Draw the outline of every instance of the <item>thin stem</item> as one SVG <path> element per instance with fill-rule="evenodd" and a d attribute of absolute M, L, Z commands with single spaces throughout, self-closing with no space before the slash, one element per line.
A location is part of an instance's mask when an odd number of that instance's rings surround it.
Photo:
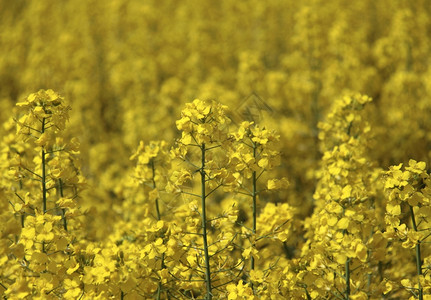
<path fill-rule="evenodd" d="M 32 174 L 33 175 L 39 178 L 41 178 L 43 177 L 38 174 L 25 167 L 26 166 L 22 165 L 20 167 L 25 170 Z"/>
<path fill-rule="evenodd" d="M 346 263 L 345 264 L 345 270 L 346 274 L 345 275 L 346 284 L 345 297 L 346 300 L 349 300 L 351 290 L 350 283 L 350 259 L 347 259 Z"/>
<path fill-rule="evenodd" d="M 162 299 L 160 298 L 161 296 L 161 284 L 160 281 L 158 285 L 156 299 L 158 300 Z"/>
<path fill-rule="evenodd" d="M 155 171 L 155 167 L 154 160 L 151 160 L 152 178 L 152 188 L 156 190 Z M 155 202 L 157 220 L 161 221 L 161 215 L 159 205 L 159 199 L 157 198 L 156 197 Z M 161 299 L 162 284 L 160 280 L 159 279 L 158 285 L 156 299 L 159 300 Z M 162 253 L 161 262 L 161 269 L 165 269 L 166 268 L 165 261 L 165 253 Z M 163 240 L 164 235 L 162 232 L 161 237 Z M 167 297 L 169 300 L 169 295 Z"/>
<path fill-rule="evenodd" d="M 66 230 L 64 231 L 68 231 L 67 226 L 67 222 L 65 214 L 65 209 L 63 208 L 61 208 L 62 212 L 63 228 Z M 63 199 L 64 196 L 63 189 L 63 183 L 60 177 L 59 182 L 59 187 L 60 195 Z"/>
<path fill-rule="evenodd" d="M 192 193 L 184 191 L 181 191 L 181 193 L 188 195 L 194 196 L 200 198 L 201 198 L 201 195 L 199 195 Z"/>
<path fill-rule="evenodd" d="M 31 130 L 35 131 L 39 133 L 40 133 L 42 132 L 25 124 L 19 124 L 19 125 L 27 128 Z M 13 120 L 18 123 L 20 123 L 15 119 Z"/>
<path fill-rule="evenodd" d="M 206 299 L 208 300 L 212 300 L 212 291 L 210 266 L 209 257 L 208 245 L 207 238 L 207 230 L 206 207 L 206 193 L 205 184 L 206 180 L 205 165 L 205 156 L 206 150 L 204 142 L 201 146 L 201 167 L 200 171 L 201 175 L 201 197 L 202 215 L 201 213 L 202 219 L 202 231 L 204 251 L 205 261 L 206 290 L 207 288 Z"/>
<path fill-rule="evenodd" d="M 421 254 L 420 241 L 418 241 L 415 247 L 416 253 L 416 261 L 417 275 L 420 276 L 422 275 L 422 263 Z M 416 223 L 415 218 L 413 207 L 409 205 L 410 212 L 413 229 L 417 232 L 418 231 Z M 419 299 L 419 300 L 423 300 L 423 288 L 421 287 L 420 278 L 418 278 Z"/>
<path fill-rule="evenodd" d="M 257 210 L 256 206 L 257 194 L 257 182 L 256 171 L 253 171 L 252 176 L 252 192 L 253 212 L 253 225 L 252 232 L 254 236 L 256 234 L 257 224 Z M 253 143 L 253 157 L 256 157 L 256 145 L 257 144 Z M 252 255 L 251 260 L 251 270 L 254 270 L 254 258 Z"/>
<path fill-rule="evenodd" d="M 216 188 L 212 189 L 206 196 L 207 197 L 217 190 L 219 188 L 222 186 L 223 186 L 223 184 L 219 184 Z"/>
<path fill-rule="evenodd" d="M 367 274 L 367 290 L 369 293 L 371 289 L 372 279 L 372 273 L 368 273 L 370 274 Z M 371 250 L 367 250 L 367 257 L 371 257 Z M 368 263 L 369 267 L 371 267 L 371 263 L 368 259 Z"/>
<path fill-rule="evenodd" d="M 258 180 L 261 176 L 266 170 L 264 168 L 259 175 L 258 175 L 256 179 Z"/>
<path fill-rule="evenodd" d="M 47 197 L 46 178 L 46 169 L 45 154 L 46 156 L 45 150 L 43 145 L 42 147 L 41 157 L 42 159 L 42 176 L 41 180 L 42 184 L 42 189 L 43 209 L 43 214 L 45 214 L 47 210 Z M 41 133 L 43 134 L 45 131 L 45 118 L 43 118 L 42 123 Z"/>
<path fill-rule="evenodd" d="M 157 188 L 156 187 L 155 176 L 155 171 L 154 160 L 151 160 L 152 176 L 152 181 L 153 189 Z M 157 215 L 157 219 L 160 220 L 161 220 L 160 210 L 159 207 L 159 202 L 157 197 L 155 200 L 156 211 Z"/>
<path fill-rule="evenodd" d="M 253 171 L 252 176 L 252 199 L 253 205 L 252 203 L 253 215 L 253 226 L 252 231 L 254 237 L 256 235 L 257 225 L 257 209 L 256 205 L 257 195 L 257 176 L 256 171 Z M 250 270 L 254 270 L 255 268 L 255 259 L 253 255 L 251 255 L 250 264 Z M 256 158 L 256 154 L 257 146 L 255 142 L 253 142 L 253 157 Z M 254 292 L 254 287 L 252 283 L 251 282 L 251 286 Z M 252 247 L 254 248 L 255 246 L 253 243 Z"/>

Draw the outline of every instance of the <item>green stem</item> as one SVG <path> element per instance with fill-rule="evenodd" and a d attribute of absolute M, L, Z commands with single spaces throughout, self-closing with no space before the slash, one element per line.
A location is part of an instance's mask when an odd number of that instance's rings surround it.
<path fill-rule="evenodd" d="M 350 284 L 350 258 L 348 258 L 345 263 L 345 278 L 344 278 L 346 282 L 345 297 L 346 300 L 349 300 L 350 298 L 351 289 Z M 342 230 L 343 236 L 346 235 L 347 231 L 348 230 L 344 229 Z M 342 214 L 344 217 L 345 213 L 345 207 L 343 207 L 343 211 Z"/>
<path fill-rule="evenodd" d="M 256 171 L 252 171 L 252 196 L 253 208 L 252 206 L 253 212 L 253 225 L 252 229 L 253 237 L 253 243 L 252 247 L 254 248 L 255 246 L 254 244 L 257 227 L 257 210 L 256 206 L 257 194 L 257 182 Z M 250 270 L 254 270 L 255 268 L 255 260 L 253 256 L 254 255 L 251 255 L 250 264 Z M 257 146 L 255 142 L 253 142 L 253 156 L 256 160 L 256 152 Z M 254 290 L 253 284 L 251 284 L 252 289 Z"/>
<path fill-rule="evenodd" d="M 64 231 L 68 231 L 67 226 L 67 221 L 65 215 L 65 210 L 64 208 L 60 209 L 62 210 L 62 214 L 63 228 L 66 230 Z M 63 188 L 63 184 L 61 178 L 59 180 L 59 185 L 60 197 L 64 197 Z"/>
<path fill-rule="evenodd" d="M 350 259 L 347 259 L 346 263 L 345 264 L 345 273 L 346 271 L 345 278 L 346 282 L 345 299 L 348 300 L 349 300 L 351 290 L 350 285 Z"/>
<path fill-rule="evenodd" d="M 24 228 L 25 216 L 25 212 L 21 214 L 21 227 Z M 19 180 L 19 189 L 21 190 L 23 189 L 23 185 L 22 180 Z"/>
<path fill-rule="evenodd" d="M 416 253 L 416 261 L 417 275 L 420 276 L 422 275 L 422 263 L 421 254 L 420 241 L 418 241 L 415 247 Z M 415 217 L 413 207 L 409 205 L 410 212 L 412 223 L 413 228 L 417 233 L 418 229 L 416 224 Z M 421 287 L 420 278 L 418 278 L 419 299 L 419 300 L 423 300 L 423 288 Z"/>
<path fill-rule="evenodd" d="M 161 296 L 161 284 L 159 281 L 158 286 L 156 298 L 158 300 L 162 299 L 160 298 Z"/>
<path fill-rule="evenodd" d="M 47 210 L 47 198 L 46 177 L 46 153 L 44 147 L 45 146 L 42 146 L 41 157 L 42 163 L 41 161 L 42 167 L 42 174 L 41 178 L 42 190 L 42 194 L 43 206 L 42 213 L 45 214 Z M 41 133 L 42 135 L 45 131 L 45 123 L 46 119 L 44 118 L 43 117 L 42 123 Z M 42 244 L 42 252 L 46 253 L 45 252 L 45 241 L 43 241 Z"/>
<path fill-rule="evenodd" d="M 372 277 L 372 273 L 368 273 L 367 276 L 367 292 L 370 292 L 371 291 Z M 367 256 L 368 258 L 371 257 L 372 254 L 370 250 L 368 248 L 367 252 Z M 370 261 L 368 259 L 368 265 L 370 268 L 371 270 L 372 266 L 372 265 Z"/>
<path fill-rule="evenodd" d="M 202 219 L 202 230 L 203 242 L 205 262 L 205 272 L 206 280 L 205 278 L 207 292 L 206 297 L 207 300 L 211 300 L 212 298 L 211 274 L 210 269 L 209 255 L 207 237 L 207 229 L 206 206 L 206 197 L 205 180 L 206 182 L 205 173 L 205 154 L 206 150 L 204 142 L 201 146 L 201 167 L 200 171 L 201 177 L 201 197 L 202 215 L 201 213 Z"/>
<path fill-rule="evenodd" d="M 311 300 L 312 299 L 309 293 L 308 292 L 307 288 L 305 286 L 304 290 L 305 288 L 305 292 L 307 300 Z"/>
<path fill-rule="evenodd" d="M 155 176 L 155 170 L 154 161 L 152 160 L 151 159 L 152 176 L 152 181 L 153 189 L 157 188 L 156 187 Z M 161 216 L 159 206 L 159 202 L 157 197 L 155 200 L 155 204 L 156 210 L 157 220 L 161 220 Z"/>
<path fill-rule="evenodd" d="M 43 145 L 42 147 L 42 151 L 41 155 L 42 163 L 42 176 L 41 181 L 42 185 L 42 189 L 43 209 L 43 214 L 45 214 L 47 210 L 47 197 L 46 178 L 46 167 L 45 154 L 46 156 L 45 150 Z M 43 118 L 42 123 L 41 133 L 43 134 L 45 131 L 45 118 Z"/>
<path fill-rule="evenodd" d="M 156 188 L 155 173 L 155 169 L 154 160 L 151 160 L 152 176 L 152 186 L 154 190 Z M 155 200 L 155 204 L 156 210 L 157 220 L 161 220 L 161 216 L 159 206 L 159 202 L 157 197 Z M 162 284 L 159 280 L 158 285 L 156 299 L 159 300 L 160 300 L 162 287 Z M 161 262 L 161 269 L 162 269 L 166 268 L 165 261 L 165 253 L 162 253 Z M 163 232 L 161 235 L 162 239 L 164 236 Z"/>

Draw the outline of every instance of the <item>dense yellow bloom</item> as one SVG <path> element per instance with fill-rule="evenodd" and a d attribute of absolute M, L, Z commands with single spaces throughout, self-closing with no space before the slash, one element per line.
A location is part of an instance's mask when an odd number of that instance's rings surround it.
<path fill-rule="evenodd" d="M 403 1 L 279 0 L 162 1 L 116 0 L 66 1 L 48 0 L 40 1 L 0 1 L 0 124 L 0 297 L 10 299 L 334 299 L 429 299 L 431 295 L 431 182 L 429 165 L 431 154 L 431 89 L 430 44 L 431 17 L 428 0 Z"/>
<path fill-rule="evenodd" d="M 227 299 L 231 300 L 240 299 L 255 299 L 252 289 L 247 285 L 246 285 L 240 280 L 238 284 L 237 285 L 233 284 L 229 284 L 226 288 L 227 292 L 228 292 Z"/>
<path fill-rule="evenodd" d="M 180 141 L 183 145 L 197 144 L 199 145 L 205 143 L 210 144 L 216 141 L 225 141 L 227 137 L 225 130 L 224 130 L 230 121 L 225 114 L 227 107 L 214 101 L 210 102 L 202 101 L 204 100 L 195 99 L 192 103 L 188 103 L 181 113 L 181 119 L 176 122 L 177 128 L 182 131 L 182 137 Z"/>

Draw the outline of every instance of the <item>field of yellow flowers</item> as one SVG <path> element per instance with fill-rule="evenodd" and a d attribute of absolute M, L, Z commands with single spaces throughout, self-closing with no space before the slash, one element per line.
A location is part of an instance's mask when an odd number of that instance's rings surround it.
<path fill-rule="evenodd" d="M 64 0 L 0 0 L 0 261 L 0 298 L 5 299 L 334 299 L 347 300 L 386 299 L 431 299 L 431 6 L 428 0 L 303 0 L 224 0 L 214 1 L 192 0 Z"/>

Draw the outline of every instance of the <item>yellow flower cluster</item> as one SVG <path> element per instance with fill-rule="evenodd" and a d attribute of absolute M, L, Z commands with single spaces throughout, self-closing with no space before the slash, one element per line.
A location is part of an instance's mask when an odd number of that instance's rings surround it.
<path fill-rule="evenodd" d="M 386 223 L 386 231 L 384 235 L 388 240 L 394 243 L 393 248 L 400 247 L 407 249 L 415 249 L 417 273 L 416 283 L 412 283 L 411 279 L 401 278 L 394 278 L 404 287 L 414 293 L 422 296 L 430 292 L 431 278 L 428 271 L 430 266 L 423 263 L 431 260 L 429 251 L 421 251 L 424 245 L 428 244 L 429 232 L 431 228 L 427 223 L 431 215 L 430 191 L 431 179 L 426 168 L 426 163 L 417 161 L 410 159 L 407 166 L 402 169 L 402 164 L 390 167 L 385 174 L 385 181 L 384 186 L 387 196 L 385 219 Z"/>
<path fill-rule="evenodd" d="M 76 138 L 67 139 L 64 132 L 70 108 L 59 95 L 51 90 L 42 90 L 30 95 L 22 102 L 17 103 L 20 112 L 16 121 L 16 139 L 5 139 L 3 143 L 12 159 L 7 167 L 12 175 L 9 182 L 2 186 L 7 192 L 10 208 L 3 212 L 10 218 L 20 220 L 16 225 L 21 229 L 8 233 L 16 236 L 2 248 L 8 259 L 3 263 L 16 273 L 5 273 L 4 282 L 9 282 L 10 286 L 4 293 L 5 297 L 15 299 L 32 297 L 53 299 L 64 296 L 69 299 L 80 296 L 83 292 L 78 273 L 82 266 L 79 261 L 79 242 L 86 234 L 77 230 L 82 227 L 80 219 L 82 215 L 77 200 L 79 193 L 85 185 L 85 181 L 80 171 L 79 152 L 79 143 Z M 16 148 L 21 151 L 11 151 Z M 12 266 L 22 266 L 17 269 Z M 24 143 L 30 147 L 23 147 Z"/>
<path fill-rule="evenodd" d="M 376 193 L 376 183 L 379 173 L 373 167 L 371 158 L 366 156 L 369 145 L 371 129 L 365 118 L 365 106 L 372 100 L 368 97 L 354 94 L 346 96 L 335 102 L 324 123 L 319 124 L 320 131 L 319 136 L 323 153 L 321 169 L 315 174 L 318 180 L 315 194 L 316 208 L 312 215 L 305 223 L 308 240 L 303 248 L 303 255 L 309 258 L 305 271 L 304 285 L 311 295 L 332 295 L 343 298 L 354 297 L 361 299 L 367 295 L 377 295 L 381 293 L 376 282 L 371 277 L 379 261 L 369 259 L 373 251 L 369 244 L 374 234 L 379 233 L 379 225 L 373 217 L 377 215 L 378 211 L 374 201 Z"/>

